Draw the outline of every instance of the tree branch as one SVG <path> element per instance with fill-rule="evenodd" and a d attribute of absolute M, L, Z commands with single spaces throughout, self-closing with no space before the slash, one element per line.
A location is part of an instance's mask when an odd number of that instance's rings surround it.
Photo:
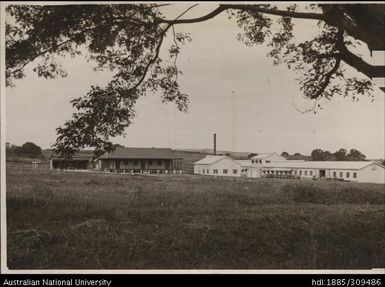
<path fill-rule="evenodd" d="M 161 23 L 166 23 L 172 25 L 177 24 L 181 24 L 196 23 L 205 21 L 210 19 L 213 18 L 227 9 L 227 8 L 220 6 L 208 14 L 201 17 L 189 19 L 178 19 L 182 16 L 180 16 L 175 19 L 170 20 L 161 18 L 158 18 L 157 21 Z M 192 8 L 190 6 L 190 8 L 188 10 Z M 183 13 L 184 14 L 186 11 Z"/>
<path fill-rule="evenodd" d="M 341 61 L 341 59 L 337 57 L 336 60 L 336 61 L 333 67 L 329 72 L 324 75 L 323 76 L 321 80 L 324 80 L 319 89 L 315 94 L 311 95 L 310 99 L 316 99 L 322 95 L 327 87 L 329 85 L 333 75 L 338 69 L 340 65 Z"/>
<path fill-rule="evenodd" d="M 354 68 L 359 72 L 363 73 L 364 74 L 370 78 L 377 77 L 385 77 L 385 66 L 375 66 L 370 64 L 366 62 L 360 57 L 356 55 L 349 51 L 345 44 L 341 43 L 337 45 L 340 52 L 339 56 L 341 60 L 342 60 L 349 65 Z"/>
<path fill-rule="evenodd" d="M 37 58 L 47 53 L 64 45 L 72 41 L 78 37 L 80 37 L 78 36 L 84 32 L 80 33 L 79 33 L 72 37 L 60 43 L 52 45 L 51 47 L 45 50 L 40 51 L 34 56 L 30 59 L 25 62 L 18 68 L 14 70 L 9 72 L 12 76 L 13 75 L 19 72 L 24 69 L 25 66 L 32 62 Z"/>
<path fill-rule="evenodd" d="M 144 80 L 147 74 L 149 69 L 155 62 L 159 56 L 161 45 L 162 47 L 163 40 L 166 33 L 173 26 L 172 24 L 168 24 L 166 28 L 160 33 L 160 39 L 158 44 L 156 48 L 154 57 L 148 62 L 144 69 L 144 71 L 141 77 L 137 83 L 132 87 L 128 90 L 130 91 L 134 90 L 140 86 Z M 191 9 L 197 6 L 199 4 L 195 4 L 193 5 L 187 9 L 177 17 L 173 20 L 176 20 L 183 16 L 186 13 Z M 122 95 L 118 100 L 115 106 L 116 107 L 118 106 L 122 99 Z"/>
<path fill-rule="evenodd" d="M 314 99 L 314 103 L 312 107 L 310 108 L 308 108 L 304 110 L 302 110 L 295 105 L 294 102 L 289 102 L 292 107 L 297 111 L 303 114 L 305 114 L 313 111 L 314 112 L 316 108 L 317 104 L 317 100 L 319 99 Z"/>
<path fill-rule="evenodd" d="M 325 19 L 323 14 L 317 13 L 298 12 L 292 11 L 274 9 L 266 8 L 256 5 L 231 4 L 222 4 L 221 6 L 226 8 L 224 9 L 234 9 L 252 11 L 268 14 L 279 16 L 295 18 L 302 19 L 323 20 Z"/>
<path fill-rule="evenodd" d="M 232 4 L 231 4 L 222 4 L 214 10 L 206 15 L 200 17 L 188 19 L 175 19 L 171 20 L 163 19 L 158 19 L 158 21 L 162 23 L 175 24 L 181 24 L 196 23 L 205 21 L 213 18 L 224 11 L 230 9 L 234 9 L 247 11 L 251 11 L 274 15 L 288 17 L 303 19 L 321 20 L 325 20 L 324 15 L 317 13 L 309 13 L 289 11 L 265 8 L 257 5 Z"/>

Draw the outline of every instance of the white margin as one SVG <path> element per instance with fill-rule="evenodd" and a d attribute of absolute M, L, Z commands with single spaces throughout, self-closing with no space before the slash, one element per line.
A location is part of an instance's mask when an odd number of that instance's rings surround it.
<path fill-rule="evenodd" d="M 0 192 L 1 240 L 1 256 L 0 273 L 3 274 L 316 274 L 385 274 L 385 268 L 376 268 L 359 270 L 355 269 L 270 269 L 240 270 L 212 269 L 208 270 L 198 269 L 191 269 L 153 270 L 149 269 L 145 270 L 137 269 L 109 269 L 105 270 L 93 269 L 44 269 L 40 270 L 36 269 L 30 270 L 26 269 L 20 270 L 9 270 L 6 263 L 7 256 L 6 227 L 6 163 L 5 159 L 6 127 L 5 71 L 5 6 L 9 4 L 59 5 L 74 4 L 102 4 L 107 2 L 111 4 L 140 3 L 141 1 L 57 1 L 6 1 L 0 3 L 0 95 L 1 137 L 0 141 L 1 151 L 0 158 L 1 188 Z M 170 1 L 166 2 L 171 3 L 231 3 L 232 1 Z M 357 1 L 325 1 L 322 3 L 357 3 Z M 383 1 L 365 1 L 365 4 L 383 4 Z M 260 4 L 266 3 L 271 4 L 272 2 L 283 3 L 279 1 L 254 1 Z M 251 1 L 236 1 L 237 4 L 245 3 L 250 4 Z M 317 1 L 301 1 L 304 4 L 314 3 Z M 286 4 L 297 3 L 300 1 L 285 1 Z M 154 3 L 164 3 L 164 1 L 147 1 Z"/>
<path fill-rule="evenodd" d="M 0 128 L 1 134 L 0 139 L 0 148 L 1 152 L 0 159 L 0 172 L 1 176 L 0 187 L 0 204 L 1 219 L 0 223 L 1 229 L 1 238 L 0 243 L 1 247 L 0 258 L 1 264 L 0 273 L 5 273 L 3 272 L 7 269 L 6 258 L 7 247 L 6 234 L 7 227 L 6 226 L 6 163 L 5 157 L 6 155 L 5 149 L 6 135 L 6 112 L 5 89 L 5 4 L 2 2 L 0 2 L 0 69 L 1 73 L 0 78 L 0 117 L 1 115 L 0 124 Z"/>

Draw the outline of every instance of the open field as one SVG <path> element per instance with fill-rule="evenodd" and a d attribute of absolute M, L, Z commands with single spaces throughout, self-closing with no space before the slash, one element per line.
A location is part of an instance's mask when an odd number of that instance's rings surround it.
<path fill-rule="evenodd" d="M 82 172 L 65 172 L 53 171 L 43 168 L 32 170 L 30 165 L 8 164 L 7 169 L 7 191 L 8 267 L 12 269 L 68 269 L 112 269 L 257 269 L 338 268 L 359 269 L 385 266 L 385 194 L 384 185 L 272 179 L 215 178 L 190 175 L 172 176 L 156 176 L 103 174 Z"/>

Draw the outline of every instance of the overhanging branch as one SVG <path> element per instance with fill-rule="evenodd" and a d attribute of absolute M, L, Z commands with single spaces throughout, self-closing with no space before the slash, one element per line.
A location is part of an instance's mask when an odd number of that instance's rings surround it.
<path fill-rule="evenodd" d="M 233 9 L 247 11 L 251 11 L 263 13 L 272 15 L 302 19 L 325 20 L 325 19 L 323 14 L 315 13 L 298 12 L 281 10 L 275 9 L 265 8 L 258 5 L 231 4 L 222 4 L 211 12 L 203 16 L 195 18 L 185 19 L 175 19 L 171 20 L 165 19 L 157 19 L 158 22 L 172 24 L 181 24 L 196 23 L 205 21 L 213 18 L 224 11 L 229 9 Z"/>

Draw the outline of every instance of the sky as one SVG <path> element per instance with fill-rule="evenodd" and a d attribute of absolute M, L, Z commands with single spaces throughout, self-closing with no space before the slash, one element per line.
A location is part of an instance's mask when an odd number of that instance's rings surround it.
<path fill-rule="evenodd" d="M 295 80 L 295 74 L 284 66 L 273 66 L 271 59 L 266 56 L 269 50 L 265 45 L 248 47 L 235 39 L 240 30 L 224 14 L 204 23 L 187 24 L 176 26 L 176 32 L 187 32 L 191 34 L 192 41 L 184 46 L 178 58 L 178 67 L 183 73 L 179 81 L 182 92 L 189 95 L 190 105 L 187 113 L 180 112 L 173 103 L 163 104 L 160 99 L 160 95 L 148 95 L 137 102 L 135 118 L 132 125 L 126 129 L 125 136 L 113 139 L 114 143 L 135 147 L 168 147 L 177 149 L 212 148 L 212 134 L 217 133 L 217 150 L 256 152 L 282 152 L 310 154 L 313 149 L 319 148 L 333 152 L 341 148 L 349 149 L 354 148 L 366 154 L 368 158 L 384 158 L 384 93 L 375 87 L 374 102 L 362 97 L 358 103 L 348 98 L 334 98 L 329 102 L 321 102 L 323 109 L 316 114 L 298 112 L 314 105 L 311 101 L 304 99 Z M 57 58 L 67 70 L 69 77 L 50 80 L 38 78 L 32 71 L 33 63 L 26 67 L 26 78 L 14 82 L 16 87 L 6 89 L 6 141 L 18 145 L 30 140 L 43 148 L 50 148 L 56 138 L 55 129 L 69 119 L 74 111 L 70 103 L 71 99 L 85 95 L 92 85 L 105 85 L 111 78 L 111 72 L 93 71 L 93 65 L 81 57 L 73 58 Z M 298 39 L 309 39 L 317 29 L 315 22 L 307 20 L 296 21 L 295 31 Z M 183 18 L 201 16 L 217 7 L 214 3 L 207 4 L 203 3 L 189 11 Z M 184 11 L 189 4 L 184 3 L 165 8 L 165 15 L 172 18 Z M 170 34 L 162 47 L 162 53 L 166 52 L 171 42 Z M 362 53 L 370 62 L 369 52 L 362 46 Z"/>

